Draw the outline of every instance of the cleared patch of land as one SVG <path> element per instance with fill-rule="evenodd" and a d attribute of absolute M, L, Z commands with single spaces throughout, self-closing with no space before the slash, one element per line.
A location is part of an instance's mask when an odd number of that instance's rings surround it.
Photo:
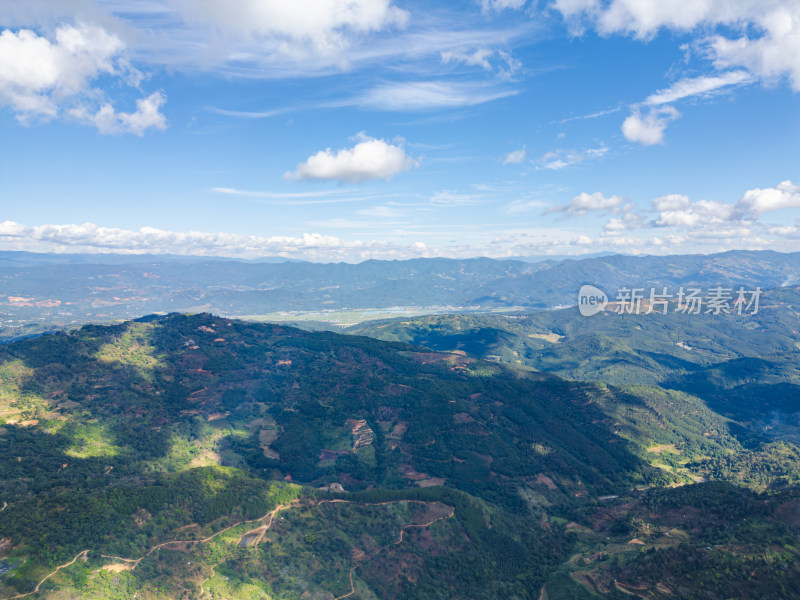
<path fill-rule="evenodd" d="M 455 306 L 397 306 L 385 308 L 339 309 L 309 311 L 280 311 L 263 314 L 237 315 L 229 315 L 233 318 L 257 322 L 268 323 L 319 322 L 342 328 L 344 328 L 367 321 L 403 317 L 414 317 L 426 315 L 465 313 L 497 313 L 516 312 L 528 310 L 524 307 L 517 306 L 494 309 L 479 309 L 475 307 Z"/>

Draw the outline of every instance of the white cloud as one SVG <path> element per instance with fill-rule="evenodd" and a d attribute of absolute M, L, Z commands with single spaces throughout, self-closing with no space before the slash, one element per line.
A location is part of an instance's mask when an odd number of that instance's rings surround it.
<path fill-rule="evenodd" d="M 310 50 L 319 55 L 335 54 L 348 46 L 352 37 L 361 34 L 380 31 L 392 27 L 403 27 L 408 21 L 409 13 L 393 5 L 392 0 L 250 0 L 169 0 L 169 4 L 177 7 L 186 22 L 204 25 L 233 38 L 251 38 L 255 37 L 284 39 L 284 43 L 277 45 L 277 51 L 288 54 L 295 54 Z"/>
<path fill-rule="evenodd" d="M 753 82 L 753 77 L 746 71 L 739 70 L 725 73 L 718 76 L 705 76 L 681 79 L 666 89 L 657 91 L 645 100 L 645 104 L 652 105 L 659 105 L 671 103 L 693 96 L 706 96 L 723 88 Z"/>
<path fill-rule="evenodd" d="M 299 164 L 294 172 L 286 172 L 284 179 L 342 181 L 360 183 L 368 180 L 379 179 L 389 180 L 396 175 L 419 165 L 420 161 L 407 155 L 402 145 L 391 144 L 381 139 L 371 138 L 359 133 L 357 137 L 360 141 L 352 148 L 339 150 L 334 153 L 330 148 L 318 152 Z"/>
<path fill-rule="evenodd" d="M 766 212 L 789 208 L 796 208 L 800 207 L 800 185 L 794 184 L 788 180 L 780 183 L 774 188 L 767 188 L 763 189 L 757 188 L 747 191 L 739 201 L 739 208 L 745 211 L 751 212 L 757 215 Z"/>
<path fill-rule="evenodd" d="M 683 210 L 689 208 L 691 205 L 691 201 L 688 196 L 677 194 L 671 194 L 657 198 L 652 201 L 653 209 L 657 211 L 670 211 Z"/>
<path fill-rule="evenodd" d="M 208 192 L 233 196 L 260 198 L 267 202 L 277 204 L 298 205 L 333 204 L 341 203 L 360 202 L 367 198 L 358 188 L 342 188 L 301 192 L 277 192 L 246 190 L 224 187 L 213 187 Z"/>
<path fill-rule="evenodd" d="M 800 208 L 800 187 L 787 179 L 773 188 L 757 188 L 746 191 L 738 202 L 734 204 L 707 200 L 692 202 L 687 196 L 674 194 L 656 198 L 652 203 L 653 209 L 659 213 L 652 225 L 659 227 L 677 227 L 703 231 L 705 235 L 717 237 L 735 237 L 755 226 L 759 226 L 758 218 L 765 213 L 785 209 Z M 774 226 L 769 232 L 776 233 Z"/>
<path fill-rule="evenodd" d="M 358 215 L 383 219 L 396 219 L 404 216 L 404 212 L 396 207 L 385 205 L 378 205 L 356 211 Z"/>
<path fill-rule="evenodd" d="M 522 63 L 508 52 L 503 50 L 497 50 L 484 47 L 480 47 L 471 52 L 466 51 L 463 49 L 451 49 L 445 50 L 440 53 L 442 62 L 446 64 L 451 63 L 460 63 L 470 66 L 480 67 L 487 71 L 492 71 L 496 68 L 502 76 L 507 78 L 511 76 L 522 67 Z"/>
<path fill-rule="evenodd" d="M 628 212 L 619 218 L 612 218 L 604 225 L 603 230 L 606 234 L 612 235 L 627 231 L 638 229 L 643 226 L 643 220 L 641 216 L 633 212 Z"/>
<path fill-rule="evenodd" d="M 750 83 L 755 79 L 746 71 L 739 70 L 725 73 L 718 76 L 705 76 L 681 79 L 665 89 L 660 90 L 648 96 L 642 104 L 633 106 L 631 115 L 623 122 L 622 131 L 626 139 L 646 145 L 660 144 L 664 143 L 664 132 L 668 124 L 679 117 L 680 113 L 669 104 L 695 96 L 708 97 L 720 92 L 723 88 Z M 648 107 L 647 112 L 643 114 L 643 107 Z"/>
<path fill-rule="evenodd" d="M 29 227 L 10 221 L 0 222 L 0 242 L 4 247 L 46 249 L 62 252 L 84 251 L 89 252 L 154 253 L 208 256 L 261 256 L 270 255 L 301 256 L 312 259 L 317 258 L 338 259 L 367 258 L 377 254 L 389 255 L 405 249 L 382 242 L 346 241 L 337 237 L 308 233 L 296 237 L 278 236 L 269 237 L 224 233 L 178 232 L 150 227 L 143 227 L 138 230 L 130 230 L 102 227 L 91 223 L 59 225 L 45 225 Z"/>
<path fill-rule="evenodd" d="M 0 35 L 0 101 L 12 107 L 23 119 L 33 116 L 55 117 L 58 113 L 58 104 L 60 100 L 86 91 L 90 81 L 102 74 L 115 74 L 117 70 L 114 61 L 124 47 L 121 41 L 101 28 L 82 24 L 76 27 L 69 25 L 56 29 L 54 42 L 38 35 L 34 31 L 23 29 L 16 33 L 6 29 Z"/>
<path fill-rule="evenodd" d="M 477 105 L 517 94 L 514 90 L 490 88 L 480 84 L 454 83 L 439 81 L 427 81 L 425 82 L 406 82 L 381 84 L 365 92 L 355 103 L 367 108 L 396 111 L 408 111 L 444 108 L 453 108 Z"/>
<path fill-rule="evenodd" d="M 599 111 L 584 115 L 573 116 L 564 118 L 553 122 L 553 124 L 564 124 L 572 121 L 594 119 L 618 112 L 623 109 L 620 106 L 615 108 Z M 563 134 L 558 134 L 562 137 L 563 137 Z"/>
<path fill-rule="evenodd" d="M 701 216 L 691 209 L 685 210 L 663 211 L 658 218 L 654 225 L 661 227 L 693 227 L 700 222 Z"/>
<path fill-rule="evenodd" d="M 503 161 L 503 165 L 514 164 L 521 164 L 525 160 L 526 156 L 526 148 L 523 146 L 522 148 L 508 153 L 504 157 Z"/>
<path fill-rule="evenodd" d="M 484 11 L 494 10 L 495 11 L 500 11 L 508 9 L 513 10 L 521 10 L 526 4 L 528 0 L 481 0 L 481 6 Z"/>
<path fill-rule="evenodd" d="M 101 133 L 130 132 L 140 136 L 148 128 L 164 129 L 167 123 L 159 110 L 165 100 L 164 94 L 156 93 L 137 101 L 137 110 L 132 113 L 117 113 L 110 102 L 102 101 L 103 93 L 91 84 L 100 76 L 113 76 L 129 84 L 139 85 L 141 74 L 132 70 L 122 54 L 126 47 L 119 37 L 95 25 L 80 24 L 57 27 L 52 41 L 30 30 L 24 29 L 18 31 L 4 30 L 0 35 L 0 105 L 7 105 L 14 111 L 21 122 L 28 123 L 35 118 L 48 119 L 68 115 L 80 121 L 96 126 Z"/>
<path fill-rule="evenodd" d="M 783 236 L 786 237 L 794 237 L 800 232 L 800 228 L 796 226 L 781 226 L 777 227 L 772 227 L 768 230 L 770 234 Z"/>
<path fill-rule="evenodd" d="M 504 213 L 514 215 L 527 213 L 536 210 L 540 210 L 546 206 L 546 203 L 540 200 L 531 200 L 525 201 L 521 200 L 517 200 L 510 203 L 502 209 Z"/>
<path fill-rule="evenodd" d="M 548 152 L 541 156 L 537 161 L 542 168 L 550 170 L 558 170 L 584 161 L 588 159 L 601 159 L 608 151 L 607 146 L 599 146 L 599 147 L 580 150 L 570 149 L 571 150 L 558 149 Z"/>
<path fill-rule="evenodd" d="M 785 5 L 770 11 L 754 20 L 765 33 L 759 38 L 752 39 L 745 34 L 736 39 L 730 39 L 723 36 L 714 36 L 708 40 L 709 52 L 718 68 L 744 67 L 767 80 L 773 80 L 785 75 L 789 78 L 794 89 L 800 92 L 800 8 L 796 3 Z"/>
<path fill-rule="evenodd" d="M 429 202 L 434 206 L 445 207 L 456 207 L 483 203 L 485 196 L 482 194 L 468 194 L 460 193 L 454 190 L 442 190 L 432 195 Z"/>
<path fill-rule="evenodd" d="M 670 197 L 672 201 L 660 199 L 654 201 L 654 206 L 660 200 L 659 206 L 663 207 L 654 225 L 660 227 L 695 227 L 699 225 L 705 227 L 740 220 L 740 214 L 734 205 L 714 201 L 704 200 L 687 204 L 681 200 L 685 197 L 675 195 Z"/>
<path fill-rule="evenodd" d="M 586 26 L 594 26 L 602 36 L 620 33 L 640 39 L 650 39 L 662 29 L 684 32 L 701 31 L 700 45 L 718 68 L 745 68 L 765 79 L 787 76 L 795 89 L 800 91 L 800 3 L 793 0 L 672 0 L 668 2 L 657 0 L 612 0 L 606 3 L 595 0 L 556 0 L 554 7 L 561 12 L 574 31 L 579 32 Z M 723 30 L 724 34 L 713 34 L 715 27 Z"/>
<path fill-rule="evenodd" d="M 626 201 L 624 197 L 615 195 L 608 197 L 604 196 L 601 192 L 597 192 L 590 194 L 583 192 L 571 200 L 570 203 L 564 206 L 551 208 L 546 212 L 565 212 L 572 215 L 583 215 L 590 211 L 609 211 L 619 209 Z"/>
<path fill-rule="evenodd" d="M 698 252 L 715 252 L 739 248 L 796 251 L 800 228 L 794 226 L 778 227 L 756 230 L 736 223 L 708 229 L 695 228 L 689 232 L 674 233 L 653 237 L 652 230 L 624 235 L 624 229 L 608 228 L 594 235 L 583 230 L 538 227 L 491 231 L 483 229 L 484 237 L 469 244 L 449 241 L 456 226 L 440 232 L 439 243 L 415 240 L 417 234 L 406 228 L 396 240 L 353 239 L 310 233 L 293 236 L 268 236 L 235 234 L 224 232 L 211 233 L 194 231 L 181 232 L 149 227 L 132 230 L 103 227 L 91 223 L 77 224 L 28 226 L 6 220 L 0 223 L 0 249 L 33 251 L 138 254 L 146 253 L 253 258 L 261 256 L 281 256 L 308 260 L 357 262 L 372 258 L 381 259 L 445 256 L 456 258 L 481 256 L 506 257 L 540 254 L 575 254 L 579 246 L 585 253 L 605 250 L 655 254 Z M 344 229 L 375 228 L 374 220 L 355 222 L 339 219 L 331 224 Z M 427 227 L 425 235 L 431 235 Z"/>
<path fill-rule="evenodd" d="M 712 95 L 732 86 L 749 84 L 759 79 L 768 84 L 786 76 L 794 89 L 800 91 L 800 3 L 796 0 L 647 0 L 555 0 L 553 7 L 561 13 L 574 33 L 581 34 L 586 27 L 593 27 L 602 35 L 622 34 L 645 40 L 654 37 L 662 28 L 678 32 L 697 32 L 698 37 L 693 46 L 722 73 L 681 79 L 667 88 L 650 95 L 642 105 L 653 107 L 643 116 L 641 105 L 634 105 L 632 114 L 623 123 L 623 133 L 627 139 L 647 145 L 663 143 L 665 126 L 680 115 L 669 104 L 691 97 Z"/>
<path fill-rule="evenodd" d="M 492 71 L 492 65 L 489 60 L 494 55 L 495 51 L 484 47 L 476 49 L 472 54 L 461 50 L 447 50 L 441 52 L 441 59 L 443 63 L 458 62 L 471 66 L 479 66 L 488 71 Z"/>
<path fill-rule="evenodd" d="M 632 114 L 623 121 L 622 132 L 626 139 L 646 145 L 661 144 L 664 139 L 664 131 L 669 123 L 680 116 L 677 110 L 669 106 L 665 106 L 657 108 L 651 108 L 646 115 L 642 115 L 641 110 L 636 108 Z"/>
<path fill-rule="evenodd" d="M 136 101 L 137 110 L 132 113 L 116 112 L 111 103 L 104 103 L 97 112 L 91 113 L 85 106 L 69 110 L 69 115 L 80 121 L 94 125 L 101 134 L 111 134 L 130 133 L 141 137 L 148 129 L 165 130 L 167 126 L 166 119 L 163 114 L 159 112 L 160 107 L 167 101 L 163 93 L 157 92 L 145 98 Z"/>

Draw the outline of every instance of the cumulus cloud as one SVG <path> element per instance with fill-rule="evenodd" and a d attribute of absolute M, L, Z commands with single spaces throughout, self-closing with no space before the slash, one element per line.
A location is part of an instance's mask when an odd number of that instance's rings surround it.
<path fill-rule="evenodd" d="M 582 215 L 592 212 L 612 213 L 612 217 L 603 225 L 602 234 L 611 237 L 619 237 L 625 232 L 648 228 L 688 229 L 697 240 L 739 240 L 762 233 L 785 238 L 793 236 L 797 229 L 794 225 L 784 225 L 778 226 L 760 221 L 763 215 L 770 212 L 792 209 L 800 209 L 800 185 L 787 180 L 769 188 L 756 188 L 746 191 L 737 202 L 724 202 L 706 199 L 694 201 L 684 194 L 671 194 L 652 199 L 651 210 L 657 214 L 654 218 L 646 220 L 634 204 L 619 196 L 607 197 L 599 192 L 592 194 L 583 193 L 573 198 L 569 204 L 549 209 L 546 213 L 561 212 L 571 215 Z"/>
<path fill-rule="evenodd" d="M 23 29 L 17 32 L 5 29 L 0 35 L 0 99 L 15 110 L 23 118 L 34 116 L 55 117 L 58 113 L 58 101 L 85 91 L 90 81 L 102 74 L 114 74 L 116 70 L 114 59 L 124 47 L 120 39 L 101 28 L 82 24 L 76 27 L 69 25 L 57 28 L 53 42 L 29 30 Z"/>
<path fill-rule="evenodd" d="M 689 208 L 691 204 L 691 200 L 687 196 L 678 194 L 671 194 L 657 198 L 652 201 L 653 209 L 657 211 L 670 211 L 681 210 Z"/>
<path fill-rule="evenodd" d="M 22 123 L 29 123 L 34 119 L 49 119 L 67 115 L 97 127 L 101 133 L 115 133 L 127 131 L 140 135 L 148 128 L 164 129 L 166 122 L 159 109 L 165 100 L 163 94 L 157 93 L 137 101 L 137 110 L 133 113 L 117 113 L 109 102 L 105 102 L 91 115 L 89 105 L 95 105 L 104 94 L 98 89 L 92 87 L 92 82 L 102 76 L 114 76 L 126 83 L 138 84 L 142 75 L 131 69 L 123 55 L 125 45 L 117 36 L 98 26 L 85 24 L 60 26 L 56 29 L 52 40 L 27 29 L 17 31 L 5 30 L 0 33 L 0 105 L 10 106 Z"/>
<path fill-rule="evenodd" d="M 800 185 L 795 184 L 788 180 L 780 183 L 774 188 L 769 188 L 763 189 L 757 188 L 747 191 L 739 201 L 739 206 L 742 210 L 751 212 L 755 214 L 761 214 L 766 212 L 789 208 L 796 208 L 800 207 Z"/>
<path fill-rule="evenodd" d="M 296 167 L 295 172 L 286 172 L 284 179 L 301 180 L 322 180 L 360 183 L 368 180 L 381 179 L 388 180 L 397 174 L 419 165 L 420 161 L 407 155 L 402 145 L 388 144 L 385 140 L 372 138 L 360 134 L 356 137 L 359 141 L 354 147 L 339 150 L 335 152 L 329 148 L 318 152 Z"/>
<path fill-rule="evenodd" d="M 664 132 L 668 124 L 680 116 L 679 112 L 674 107 L 665 106 L 657 108 L 651 108 L 646 114 L 642 114 L 641 110 L 636 108 L 632 114 L 623 121 L 622 132 L 626 139 L 646 145 L 662 144 L 664 140 Z"/>
<path fill-rule="evenodd" d="M 160 107 L 167 101 L 164 93 L 156 92 L 145 98 L 137 100 L 136 104 L 137 110 L 132 113 L 117 112 L 110 103 L 103 104 L 95 113 L 91 113 L 85 106 L 69 110 L 69 115 L 80 121 L 94 125 L 101 134 L 111 134 L 130 133 L 141 137 L 148 129 L 163 130 L 167 127 L 166 118 L 160 111 Z"/>
<path fill-rule="evenodd" d="M 784 75 L 788 77 L 795 91 L 800 91 L 800 9 L 795 5 L 793 9 L 787 6 L 784 10 L 773 12 L 759 22 L 766 32 L 761 38 L 752 39 L 744 35 L 736 39 L 729 39 L 723 36 L 716 36 L 708 40 L 709 52 L 718 68 L 737 67 L 745 67 L 766 80 L 774 80 Z"/>
<path fill-rule="evenodd" d="M 398 241 L 350 239 L 314 233 L 291 236 L 263 236 L 191 231 L 181 232 L 149 227 L 131 230 L 99 226 L 91 223 L 79 224 L 28 226 L 14 222 L 0 222 L 0 248 L 10 250 L 136 254 L 145 253 L 252 258 L 263 256 L 281 256 L 308 260 L 331 261 L 360 261 L 368 259 L 401 259 L 424 256 L 472 257 L 479 256 L 506 257 L 536 254 L 575 254 L 577 248 L 586 248 L 581 252 L 594 252 L 605 250 L 655 254 L 695 251 L 700 252 L 714 252 L 737 248 L 767 248 L 789 251 L 796 250 L 800 229 L 796 226 L 773 227 L 762 231 L 735 224 L 716 228 L 700 229 L 654 237 L 651 230 L 640 234 L 626 234 L 624 229 L 611 226 L 595 235 L 585 233 L 581 230 L 534 227 L 488 232 L 489 237 L 471 244 L 458 243 L 441 245 L 419 241 Z"/>
<path fill-rule="evenodd" d="M 222 34 L 236 38 L 282 38 L 285 42 L 277 47 L 278 51 L 291 54 L 309 50 L 322 55 L 335 54 L 349 45 L 352 36 L 379 31 L 392 27 L 403 27 L 408 21 L 409 13 L 393 5 L 392 0 L 293 0 L 289 2 L 282 0 L 169 0 L 169 4 L 175 6 L 187 22 L 208 26 Z"/>
<path fill-rule="evenodd" d="M 233 234 L 229 233 L 179 232 L 150 227 L 144 227 L 134 230 L 104 227 L 89 223 L 79 224 L 27 226 L 11 221 L 0 222 L 0 242 L 5 247 L 55 250 L 62 252 L 116 252 L 132 254 L 151 253 L 208 256 L 240 256 L 249 257 L 271 255 L 298 256 L 310 258 L 349 259 L 409 252 L 406 248 L 378 241 L 345 241 L 338 237 L 309 233 L 294 237 L 276 236 L 271 237 Z"/>
<path fill-rule="evenodd" d="M 503 165 L 514 164 L 521 164 L 525 160 L 526 156 L 526 149 L 523 145 L 523 147 L 517 150 L 508 153 L 504 156 L 503 161 Z"/>
<path fill-rule="evenodd" d="M 570 203 L 564 206 L 551 208 L 546 212 L 564 212 L 571 215 L 583 215 L 591 211 L 610 211 L 621 208 L 626 202 L 624 197 L 615 195 L 608 197 L 604 196 L 601 192 L 597 192 L 590 194 L 583 192 L 571 200 Z"/>
<path fill-rule="evenodd" d="M 606 234 L 611 235 L 621 234 L 621 232 L 633 230 L 641 228 L 643 225 L 643 218 L 635 212 L 626 212 L 621 218 L 612 218 L 604 225 L 603 230 Z"/>
<path fill-rule="evenodd" d="M 681 79 L 667 88 L 650 95 L 641 105 L 634 105 L 632 114 L 623 123 L 623 133 L 627 139 L 647 145 L 663 143 L 665 126 L 679 116 L 669 104 L 688 98 L 708 96 L 730 87 L 749 84 L 759 80 L 770 83 L 785 76 L 795 90 L 800 90 L 800 2 L 779 0 L 703 0 L 674 0 L 667 2 L 652 0 L 555 0 L 553 7 L 561 13 L 574 33 L 580 34 L 586 27 L 593 27 L 602 35 L 621 34 L 644 40 L 651 39 L 662 29 L 684 33 L 696 31 L 698 36 L 692 46 L 721 73 Z M 643 115 L 643 107 L 650 108 Z"/>
<path fill-rule="evenodd" d="M 650 39 L 662 29 L 684 32 L 702 30 L 698 43 L 717 68 L 745 68 L 766 80 L 787 76 L 795 90 L 800 90 L 800 3 L 781 0 L 762 0 L 757 2 L 750 0 L 673 0 L 669 2 L 660 2 L 653 0 L 612 0 L 608 3 L 597 0 L 556 0 L 554 6 L 577 33 L 586 27 L 594 27 L 602 35 L 621 34 L 630 35 L 638 39 Z M 722 29 L 724 33 L 708 33 L 716 28 Z"/>
<path fill-rule="evenodd" d="M 658 227 L 693 227 L 700 225 L 706 226 L 729 222 L 738 218 L 738 214 L 735 206 L 714 201 L 702 200 L 683 207 L 666 210 L 662 210 L 654 224 Z"/>
<path fill-rule="evenodd" d="M 736 204 L 705 200 L 693 202 L 685 195 L 670 195 L 658 198 L 653 201 L 653 209 L 659 213 L 653 225 L 657 227 L 676 227 L 710 229 L 717 229 L 721 225 L 731 224 L 737 227 L 746 228 L 757 223 L 759 217 L 768 212 L 794 208 L 800 208 L 800 186 L 788 180 L 780 183 L 774 188 L 757 188 L 746 191 Z M 737 231 L 730 229 L 725 231 Z"/>

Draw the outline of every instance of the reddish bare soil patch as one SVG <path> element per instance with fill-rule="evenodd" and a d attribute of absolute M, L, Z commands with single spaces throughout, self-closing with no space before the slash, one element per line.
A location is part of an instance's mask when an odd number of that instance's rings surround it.
<path fill-rule="evenodd" d="M 446 482 L 445 478 L 433 477 L 421 480 L 416 482 L 417 485 L 421 487 L 442 486 Z"/>
<path fill-rule="evenodd" d="M 428 478 L 428 474 L 418 472 L 410 465 L 400 465 L 401 475 L 403 478 L 416 481 L 421 480 Z"/>
<path fill-rule="evenodd" d="M 467 413 L 453 413 L 453 420 L 455 424 L 463 424 L 473 422 L 475 422 L 475 420 L 472 416 Z"/>
<path fill-rule="evenodd" d="M 580 584 L 586 587 L 590 590 L 596 593 L 600 593 L 594 581 L 588 573 L 581 571 L 575 571 L 570 574 L 573 579 Z"/>
<path fill-rule="evenodd" d="M 365 420 L 348 419 L 345 423 L 345 426 L 351 429 L 354 439 L 353 446 L 353 452 L 356 452 L 359 448 L 371 445 L 374 437 L 374 433 Z"/>
<path fill-rule="evenodd" d="M 549 490 L 557 490 L 557 487 L 551 478 L 542 473 L 536 475 L 536 478 L 534 479 L 534 483 L 546 486 Z"/>
<path fill-rule="evenodd" d="M 132 570 L 137 566 L 136 563 L 115 563 L 111 564 L 105 565 L 101 569 L 116 573 Z"/>

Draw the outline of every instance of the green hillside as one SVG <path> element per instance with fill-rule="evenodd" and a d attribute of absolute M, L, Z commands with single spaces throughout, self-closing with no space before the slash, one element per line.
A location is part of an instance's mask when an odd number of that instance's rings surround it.
<path fill-rule="evenodd" d="M 588 318 L 580 316 L 576 309 L 503 315 L 446 315 L 369 322 L 347 329 L 352 333 L 372 336 L 379 339 L 417 344 L 440 351 L 462 350 L 474 356 L 583 381 L 597 381 L 619 386 L 648 385 L 683 391 L 701 398 L 714 410 L 732 419 L 746 423 L 755 431 L 797 440 L 800 430 L 795 416 L 800 410 L 800 362 L 800 301 L 796 288 L 779 288 L 765 292 L 762 310 L 754 315 L 685 315 L 681 314 L 623 315 L 606 312 Z"/>
<path fill-rule="evenodd" d="M 584 593 L 591 589 L 570 575 L 574 552 L 605 546 L 631 533 L 627 515 L 639 510 L 655 526 L 660 518 L 642 508 L 665 486 L 709 479 L 729 479 L 763 494 L 736 487 L 713 488 L 723 504 L 756 497 L 771 508 L 749 526 L 763 534 L 747 552 L 757 553 L 775 545 L 773 512 L 792 499 L 775 504 L 800 478 L 800 458 L 791 442 L 772 449 L 770 440 L 739 440 L 735 423 L 690 394 L 648 387 L 622 389 L 506 367 L 457 352 L 436 353 L 403 343 L 226 320 L 206 315 L 170 315 L 108 327 L 96 326 L 0 345 L 0 597 L 68 598 L 338 598 L 539 598 L 543 591 L 558 599 L 564 575 Z M 709 543 L 702 532 L 689 531 L 686 549 Z M 782 541 L 796 535 L 795 523 L 780 521 Z M 639 568 L 627 562 L 603 566 L 608 571 Z M 780 586 L 788 574 L 769 571 L 768 576 Z M 598 522 L 597 510 L 623 505 Z M 686 573 L 676 573 L 677 581 L 693 589 Z"/>

